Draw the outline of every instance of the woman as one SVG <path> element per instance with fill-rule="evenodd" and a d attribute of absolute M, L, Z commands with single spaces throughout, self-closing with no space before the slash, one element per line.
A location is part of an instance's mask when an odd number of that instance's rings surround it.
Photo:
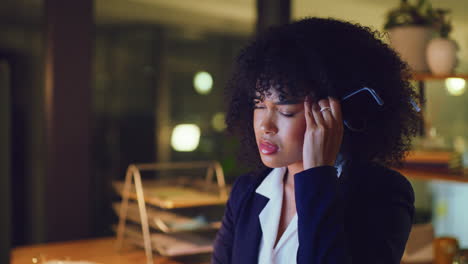
<path fill-rule="evenodd" d="M 332 19 L 310 18 L 276 27 L 258 37 L 241 52 L 228 91 L 229 104 L 226 122 L 229 130 L 241 137 L 242 156 L 256 167 L 253 172 L 238 178 L 233 186 L 221 227 L 215 241 L 212 263 L 374 263 L 399 263 L 411 228 L 414 209 L 414 197 L 411 185 L 402 175 L 387 167 L 399 165 L 410 146 L 411 137 L 415 135 L 419 116 L 413 106 L 415 95 L 408 81 L 409 74 L 406 66 L 390 48 L 379 39 L 376 32 L 362 26 Z"/>

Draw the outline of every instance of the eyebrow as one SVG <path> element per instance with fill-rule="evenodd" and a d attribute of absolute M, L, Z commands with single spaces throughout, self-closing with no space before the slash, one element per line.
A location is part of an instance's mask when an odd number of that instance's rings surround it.
<path fill-rule="evenodd" d="M 281 101 L 275 102 L 273 103 L 276 105 L 290 105 L 297 104 L 301 103 L 301 100 L 299 99 L 286 99 Z M 258 100 L 262 101 L 260 97 L 255 97 L 254 100 Z"/>

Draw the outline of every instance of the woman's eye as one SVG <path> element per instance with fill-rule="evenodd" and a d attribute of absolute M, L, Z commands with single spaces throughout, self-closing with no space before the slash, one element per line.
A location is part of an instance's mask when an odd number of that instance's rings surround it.
<path fill-rule="evenodd" d="M 258 105 L 254 105 L 254 109 L 264 109 L 265 107 L 266 106 Z"/>
<path fill-rule="evenodd" d="M 294 115 L 294 113 L 288 113 L 280 112 L 281 114 L 282 115 L 286 117 L 293 117 Z"/>

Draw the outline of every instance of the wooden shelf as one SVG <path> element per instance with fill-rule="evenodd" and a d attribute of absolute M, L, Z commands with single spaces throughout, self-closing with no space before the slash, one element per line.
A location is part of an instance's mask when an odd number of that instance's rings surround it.
<path fill-rule="evenodd" d="M 408 169 L 396 169 L 406 177 L 411 179 L 426 180 L 446 181 L 450 182 L 463 183 L 468 183 L 468 175 L 461 175 L 444 173 L 434 172 L 424 170 Z"/>
<path fill-rule="evenodd" d="M 468 79 L 468 74 L 459 74 L 443 75 L 437 76 L 430 73 L 413 73 L 412 76 L 412 80 L 420 81 L 433 80 L 443 80 L 447 78 L 457 78 Z"/>

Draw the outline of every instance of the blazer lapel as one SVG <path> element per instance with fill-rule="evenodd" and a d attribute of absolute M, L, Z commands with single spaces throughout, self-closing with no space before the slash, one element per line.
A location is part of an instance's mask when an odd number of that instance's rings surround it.
<path fill-rule="evenodd" d="M 236 233 L 236 241 L 233 252 L 233 263 L 251 264 L 258 263 L 259 246 L 262 233 L 259 218 L 260 213 L 266 205 L 269 199 L 255 192 L 255 188 L 254 190 L 250 190 L 253 197 L 251 202 L 247 202 L 245 207 L 242 211 L 242 215 L 239 217 L 238 230 Z"/>

